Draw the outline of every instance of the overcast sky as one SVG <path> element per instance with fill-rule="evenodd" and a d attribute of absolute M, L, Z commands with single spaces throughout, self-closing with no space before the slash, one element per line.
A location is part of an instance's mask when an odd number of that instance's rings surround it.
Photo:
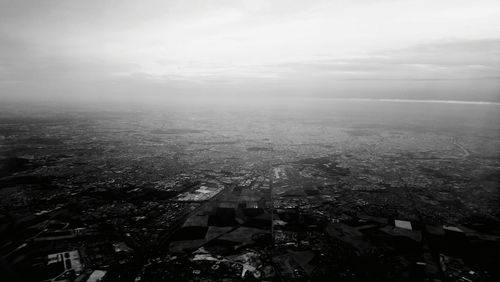
<path fill-rule="evenodd" d="M 97 98 L 114 98 L 167 97 L 197 94 L 208 96 L 223 94 L 240 97 L 276 95 L 283 96 L 360 97 L 482 100 L 500 100 L 500 6 L 497 0 L 395 0 L 297 1 L 287 0 L 269 1 L 253 0 L 245 1 L 225 0 L 198 1 L 60 0 L 0 0 L 0 97 L 31 99 L 88 97 Z"/>

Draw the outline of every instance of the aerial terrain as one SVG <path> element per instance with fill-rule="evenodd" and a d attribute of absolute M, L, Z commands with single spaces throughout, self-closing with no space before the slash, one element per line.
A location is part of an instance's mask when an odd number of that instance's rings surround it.
<path fill-rule="evenodd" d="M 318 99 L 314 98 L 254 103 L 210 103 L 127 107 L 85 106 L 52 107 L 48 105 L 31 107 L 1 105 L 0 113 L 0 247 L 2 281 L 499 281 L 500 237 L 500 105 L 493 103 L 418 102 Z"/>

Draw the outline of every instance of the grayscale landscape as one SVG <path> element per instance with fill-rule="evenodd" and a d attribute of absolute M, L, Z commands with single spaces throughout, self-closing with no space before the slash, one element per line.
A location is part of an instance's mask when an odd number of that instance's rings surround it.
<path fill-rule="evenodd" d="M 499 281 L 500 253 L 500 6 L 493 1 L 159 1 L 0 1 L 0 281 L 68 281 L 73 282 L 148 281 Z"/>

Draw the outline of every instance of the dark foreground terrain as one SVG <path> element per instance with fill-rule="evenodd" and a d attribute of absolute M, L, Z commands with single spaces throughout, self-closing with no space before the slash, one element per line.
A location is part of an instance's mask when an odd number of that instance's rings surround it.
<path fill-rule="evenodd" d="M 269 281 L 500 281 L 500 128 L 500 107 L 496 105 L 478 105 L 324 100 L 320 101 L 280 102 L 272 105 L 220 106 L 183 105 L 178 107 L 121 109 L 88 109 L 37 107 L 4 107 L 0 112 L 0 268 L 2 281 L 222 281 L 264 280 Z"/>

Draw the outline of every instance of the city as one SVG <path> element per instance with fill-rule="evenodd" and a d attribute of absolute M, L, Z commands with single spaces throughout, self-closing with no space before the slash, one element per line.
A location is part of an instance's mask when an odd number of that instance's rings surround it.
<path fill-rule="evenodd" d="M 500 9 L 499 0 L 21 0 L 0 0 L 0 282 L 237 282 L 241 281 L 286 282 L 500 282 Z"/>
<path fill-rule="evenodd" d="M 286 121 L 277 116 L 266 122 L 261 121 L 265 112 L 253 112 L 238 122 L 248 123 L 240 130 L 232 124 L 238 119 L 201 112 L 197 116 L 210 115 L 201 121 L 178 115 L 165 117 L 163 113 L 113 112 L 96 113 L 82 111 L 60 114 L 47 113 L 34 119 L 22 113 L 1 117 L 2 163 L 1 169 L 2 243 L 3 271 L 10 281 L 220 281 L 258 280 L 269 281 L 318 281 L 328 277 L 336 281 L 494 281 L 499 275 L 496 265 L 500 243 L 498 174 L 499 161 L 498 130 L 462 134 L 436 129 L 424 130 L 404 126 L 405 121 L 385 125 L 384 129 L 364 126 L 365 121 L 347 125 L 340 121 L 327 124 L 321 119 L 337 117 L 331 115 L 303 118 L 304 126 L 298 120 Z"/>

